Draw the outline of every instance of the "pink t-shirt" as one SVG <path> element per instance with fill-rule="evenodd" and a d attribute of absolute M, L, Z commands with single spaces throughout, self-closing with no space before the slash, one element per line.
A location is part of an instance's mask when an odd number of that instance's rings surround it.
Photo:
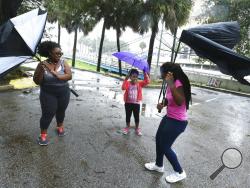
<path fill-rule="evenodd" d="M 128 101 L 126 102 L 131 103 L 138 104 L 139 102 L 137 100 L 138 91 L 138 87 L 137 84 L 130 84 L 129 88 L 128 89 Z"/>
<path fill-rule="evenodd" d="M 186 105 L 185 100 L 181 106 L 179 106 L 176 104 L 172 95 L 171 89 L 168 86 L 167 90 L 166 97 L 168 101 L 167 112 L 167 116 L 174 119 L 178 120 L 183 121 L 187 120 L 187 116 Z M 175 83 L 174 82 L 176 88 L 177 88 L 183 85 L 182 84 L 180 80 L 176 80 Z"/>

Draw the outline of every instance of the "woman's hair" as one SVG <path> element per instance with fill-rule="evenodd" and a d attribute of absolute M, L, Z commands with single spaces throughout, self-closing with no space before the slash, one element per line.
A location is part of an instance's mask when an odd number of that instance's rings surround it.
<path fill-rule="evenodd" d="M 55 48 L 61 48 L 59 44 L 55 42 L 51 41 L 45 41 L 41 43 L 40 44 L 38 47 L 38 49 L 37 53 L 41 56 L 46 57 L 50 57 L 50 52 Z"/>
<path fill-rule="evenodd" d="M 136 69 L 131 69 L 130 72 L 130 77 L 132 74 L 136 74 L 139 75 L 139 71 Z"/>
<path fill-rule="evenodd" d="M 189 109 L 189 104 L 191 100 L 191 89 L 190 82 L 187 76 L 183 71 L 179 64 L 171 63 L 172 62 L 167 62 L 163 64 L 162 65 L 160 68 L 162 76 L 165 77 L 165 76 L 168 72 L 172 72 L 173 73 L 174 81 L 178 79 L 179 80 L 180 80 L 183 85 L 183 88 L 185 97 L 186 105 L 186 109 Z"/>

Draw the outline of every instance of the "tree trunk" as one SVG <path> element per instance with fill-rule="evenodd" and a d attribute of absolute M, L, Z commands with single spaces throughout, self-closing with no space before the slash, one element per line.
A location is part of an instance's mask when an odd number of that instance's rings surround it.
<path fill-rule="evenodd" d="M 153 49 L 156 35 L 157 33 L 158 27 L 157 23 L 158 25 L 158 21 L 152 28 L 152 32 L 150 40 L 148 55 L 148 56 L 147 60 L 149 65 L 149 69 L 151 69 L 151 64 L 153 53 Z"/>
<path fill-rule="evenodd" d="M 101 61 L 102 51 L 103 45 L 105 34 L 105 19 L 104 21 L 102 31 L 101 40 L 100 41 L 99 52 L 98 57 L 97 68 L 97 72 L 100 72 Z"/>
<path fill-rule="evenodd" d="M 61 31 L 61 27 L 58 21 L 58 44 L 60 45 Z"/>
<path fill-rule="evenodd" d="M 174 36 L 173 40 L 173 44 L 172 48 L 171 52 L 172 50 L 171 55 L 171 63 L 173 63 L 174 58 L 173 60 L 175 52 L 176 35 L 177 33 L 177 28 L 175 28 L 174 34 L 173 38 Z M 177 51 L 176 53 L 178 53 Z"/>
<path fill-rule="evenodd" d="M 78 31 L 77 27 L 75 30 L 74 41 L 73 50 L 72 63 L 72 67 L 75 67 L 75 61 L 76 53 L 77 39 L 77 29 Z"/>
<path fill-rule="evenodd" d="M 119 39 L 121 34 L 120 27 L 117 27 L 116 31 L 117 43 L 117 49 L 119 53 L 120 51 L 120 40 Z M 119 75 L 122 76 L 122 71 L 121 62 L 122 61 L 118 60 L 119 70 Z"/>

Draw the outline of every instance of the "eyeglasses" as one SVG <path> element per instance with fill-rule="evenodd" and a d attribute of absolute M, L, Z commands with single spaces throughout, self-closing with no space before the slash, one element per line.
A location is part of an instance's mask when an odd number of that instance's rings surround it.
<path fill-rule="evenodd" d="M 53 54 L 57 56 L 62 56 L 64 54 L 61 52 L 57 52 Z"/>
<path fill-rule="evenodd" d="M 53 56 L 60 56 L 60 57 L 64 54 L 61 52 L 55 52 L 50 54 Z"/>

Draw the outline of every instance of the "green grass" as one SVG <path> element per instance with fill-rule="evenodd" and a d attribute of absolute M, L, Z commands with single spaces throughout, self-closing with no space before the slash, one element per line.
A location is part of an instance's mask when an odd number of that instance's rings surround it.
<path fill-rule="evenodd" d="M 84 70 L 90 71 L 97 72 L 96 70 L 96 66 L 95 65 L 91 65 L 87 63 L 82 61 L 76 60 L 75 64 L 75 68 L 79 69 Z M 151 86 L 162 85 L 162 80 L 160 79 L 158 80 L 151 80 L 149 85 Z M 110 76 L 118 78 L 118 79 L 121 78 L 119 75 L 120 74 L 111 73 L 106 71 L 102 69 L 101 68 L 101 73 L 108 74 Z M 71 67 L 72 65 L 72 61 L 73 60 L 69 59 L 66 61 L 68 62 Z M 126 78 L 125 77 L 123 74 L 122 78 Z"/>
<path fill-rule="evenodd" d="M 96 73 L 96 66 L 85 63 L 87 62 L 79 61 L 77 60 L 75 63 L 75 68 L 81 69 L 82 70 L 95 71 Z M 72 66 L 72 61 L 70 60 L 66 61 Z M 102 69 L 101 72 L 104 72 Z"/>
<path fill-rule="evenodd" d="M 75 63 L 75 68 L 82 70 L 92 71 L 94 72 L 98 72 L 96 71 L 96 67 L 95 65 L 91 65 L 85 62 L 77 60 Z M 101 68 L 101 69 L 100 73 L 107 74 L 110 76 L 120 78 L 119 74 L 111 73 Z M 67 62 L 68 62 L 71 67 L 72 65 L 72 60 L 68 59 Z"/>

